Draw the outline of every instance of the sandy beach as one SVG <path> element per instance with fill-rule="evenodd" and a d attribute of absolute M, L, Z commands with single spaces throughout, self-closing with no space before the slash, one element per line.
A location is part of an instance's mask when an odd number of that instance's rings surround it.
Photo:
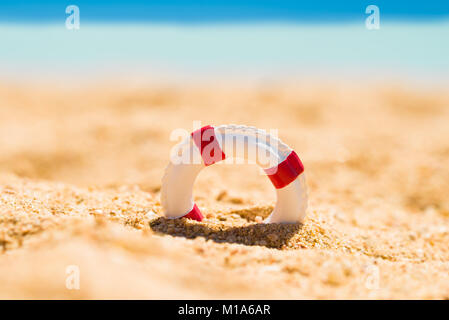
<path fill-rule="evenodd" d="M 374 84 L 328 81 L 245 84 L 198 83 L 183 85 L 131 84 L 125 79 L 73 88 L 54 83 L 0 82 L 0 298 L 35 299 L 142 299 L 150 298 L 213 299 L 217 298 L 286 299 L 449 299 L 449 93 L 443 89 L 418 87 L 401 82 Z M 309 190 L 309 210 L 303 225 L 267 225 L 259 223 L 270 214 L 276 199 L 273 187 L 255 166 L 220 164 L 204 170 L 195 184 L 194 199 L 207 218 L 202 222 L 164 219 L 160 201 L 161 179 L 175 141 L 170 141 L 170 132 L 179 128 L 191 131 L 193 121 L 199 120 L 205 125 L 240 124 L 278 130 L 280 138 L 298 152 L 304 164 Z M 67 281 L 73 266 L 79 270 L 79 289 L 70 287 Z"/>

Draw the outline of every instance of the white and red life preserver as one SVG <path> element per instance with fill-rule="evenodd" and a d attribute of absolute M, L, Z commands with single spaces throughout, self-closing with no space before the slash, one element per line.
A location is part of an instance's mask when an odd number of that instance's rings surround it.
<path fill-rule="evenodd" d="M 303 222 L 307 207 L 307 190 L 303 165 L 297 154 L 280 140 L 257 128 L 234 125 L 224 125 L 216 127 L 207 126 L 195 131 L 175 148 L 176 156 L 181 157 L 184 153 L 189 155 L 189 161 L 171 161 L 167 167 L 162 181 L 161 196 L 161 203 L 166 216 L 170 218 L 188 218 L 201 221 L 203 216 L 199 209 L 193 201 L 192 195 L 194 182 L 201 169 L 228 158 L 242 158 L 258 164 L 264 171 L 276 189 L 277 195 L 277 200 L 274 210 L 265 222 L 274 223 Z M 275 165 L 265 166 L 255 159 L 261 150 L 275 161 Z M 241 143 L 242 148 L 235 148 L 235 145 Z"/>

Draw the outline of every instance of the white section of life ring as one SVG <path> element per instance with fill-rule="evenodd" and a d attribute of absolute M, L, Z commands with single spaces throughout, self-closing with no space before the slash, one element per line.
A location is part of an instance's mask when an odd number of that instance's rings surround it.
<path fill-rule="evenodd" d="M 233 125 L 224 125 L 217 127 L 212 127 L 219 145 L 227 159 L 232 158 L 242 158 L 250 162 L 258 163 L 263 170 L 270 170 L 285 161 L 293 151 L 286 144 L 262 130 L 252 127 Z M 181 218 L 190 213 L 195 207 L 192 196 L 194 183 L 201 170 L 205 167 L 200 151 L 193 141 L 192 137 L 190 136 L 177 145 L 178 155 L 188 151 L 192 161 L 188 163 L 176 163 L 170 162 L 166 169 L 162 180 L 161 197 L 161 203 L 167 218 Z M 272 212 L 265 222 L 270 223 L 284 223 L 303 222 L 306 214 L 307 204 L 307 190 L 304 172 L 301 172 L 297 177 L 286 185 L 276 189 L 277 197 L 276 204 Z M 266 152 L 271 159 L 275 159 L 276 165 L 268 167 L 260 164 L 254 156 L 258 154 L 255 150 Z M 244 144 L 244 148 L 234 148 L 235 144 Z M 234 143 L 225 143 L 227 139 L 233 139 Z"/>

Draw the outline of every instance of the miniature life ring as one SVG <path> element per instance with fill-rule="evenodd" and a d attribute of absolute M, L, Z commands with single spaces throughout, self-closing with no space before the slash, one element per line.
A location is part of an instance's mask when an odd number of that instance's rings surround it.
<path fill-rule="evenodd" d="M 273 211 L 264 222 L 271 223 L 280 223 L 303 222 L 306 214 L 307 204 L 307 190 L 303 164 L 296 153 L 283 142 L 262 130 L 252 127 L 233 125 L 223 125 L 218 127 L 206 126 L 195 131 L 175 147 L 170 163 L 167 167 L 162 181 L 161 194 L 161 202 L 165 215 L 169 218 L 188 218 L 199 221 L 203 219 L 202 213 L 192 199 L 193 186 L 196 178 L 202 169 L 213 164 L 226 159 L 245 159 L 258 164 L 264 171 L 276 189 L 277 195 L 277 201 Z M 272 161 L 267 165 L 256 158 L 262 153 Z M 236 149 L 236 145 L 241 147 Z"/>

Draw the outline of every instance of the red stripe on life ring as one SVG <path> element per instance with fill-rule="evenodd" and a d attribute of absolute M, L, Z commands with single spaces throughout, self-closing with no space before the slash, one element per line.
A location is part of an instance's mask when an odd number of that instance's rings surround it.
<path fill-rule="evenodd" d="M 193 209 L 188 213 L 181 218 L 187 218 L 198 221 L 202 221 L 204 218 L 201 212 L 197 206 L 198 205 L 194 204 Z"/>
<path fill-rule="evenodd" d="M 296 179 L 300 174 L 304 172 L 304 167 L 300 159 L 296 153 L 293 150 L 286 159 L 276 166 L 264 170 L 275 187 L 276 189 L 280 189 L 286 186 Z"/>
<path fill-rule="evenodd" d="M 225 155 L 220 146 L 216 138 L 214 128 L 209 125 L 197 130 L 191 133 L 191 135 L 195 144 L 198 148 L 200 150 L 203 161 L 206 166 L 208 166 L 225 159 Z"/>

